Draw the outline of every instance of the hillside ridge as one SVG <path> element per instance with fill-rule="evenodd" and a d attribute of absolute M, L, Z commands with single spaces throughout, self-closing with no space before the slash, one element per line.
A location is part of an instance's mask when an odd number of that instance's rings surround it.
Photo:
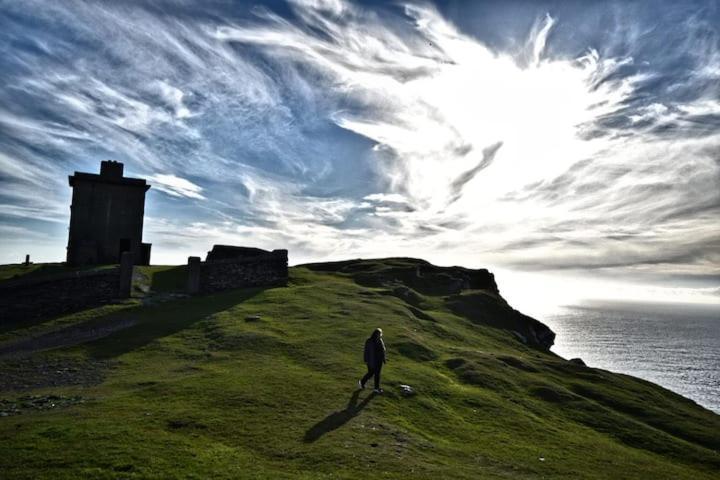
<path fill-rule="evenodd" d="M 549 351 L 554 342 L 555 334 L 547 325 L 512 308 L 501 295 L 493 274 L 488 269 L 473 269 L 457 266 L 444 267 L 431 264 L 425 260 L 408 257 L 395 257 L 378 259 L 360 259 L 332 262 L 304 264 L 300 266 L 316 271 L 346 274 L 359 284 L 370 287 L 385 287 L 393 294 L 414 307 L 420 306 L 419 294 L 445 297 L 446 306 L 454 312 L 479 323 L 512 331 L 521 342 Z"/>

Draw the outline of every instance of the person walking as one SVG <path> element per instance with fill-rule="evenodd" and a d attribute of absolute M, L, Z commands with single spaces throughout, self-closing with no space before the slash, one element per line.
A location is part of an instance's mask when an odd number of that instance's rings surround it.
<path fill-rule="evenodd" d="M 376 328 L 365 342 L 364 351 L 364 360 L 367 366 L 368 371 L 358 383 L 359 389 L 364 389 L 367 381 L 374 376 L 374 393 L 382 393 L 383 391 L 380 385 L 382 365 L 386 362 L 386 349 L 382 338 L 383 334 L 381 328 Z"/>

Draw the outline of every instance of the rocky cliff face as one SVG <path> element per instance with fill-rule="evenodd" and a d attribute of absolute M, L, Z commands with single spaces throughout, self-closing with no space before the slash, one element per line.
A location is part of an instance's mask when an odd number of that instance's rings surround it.
<path fill-rule="evenodd" d="M 312 270 L 347 274 L 360 284 L 366 286 L 387 288 L 388 293 L 398 297 L 416 309 L 423 307 L 423 296 L 441 297 L 449 309 L 455 314 L 466 318 L 474 323 L 512 331 L 518 340 L 532 347 L 547 350 L 554 344 L 555 333 L 551 329 L 539 321 L 515 310 L 502 298 L 492 273 L 485 269 L 470 269 L 462 267 L 440 267 L 423 260 L 410 258 L 392 258 L 376 260 L 353 260 L 305 265 Z"/>
<path fill-rule="evenodd" d="M 510 307 L 505 301 L 501 302 L 494 298 L 482 293 L 470 292 L 466 292 L 446 298 L 445 303 L 452 312 L 458 315 L 463 316 L 475 323 L 510 330 L 522 342 L 533 347 L 545 350 L 549 350 L 554 343 L 555 333 L 545 324 Z"/>

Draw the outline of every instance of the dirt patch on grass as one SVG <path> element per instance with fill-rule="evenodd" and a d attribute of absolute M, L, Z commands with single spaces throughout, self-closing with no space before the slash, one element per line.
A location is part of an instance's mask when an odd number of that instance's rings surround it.
<path fill-rule="evenodd" d="M 437 357 L 436 353 L 421 344 L 417 342 L 408 340 L 409 341 L 402 341 L 394 344 L 393 347 L 395 349 L 402 355 L 413 360 L 420 361 L 428 361 L 436 359 Z"/>
<path fill-rule="evenodd" d="M 420 319 L 423 320 L 434 322 L 438 321 L 433 317 L 426 313 L 422 310 L 413 306 L 409 305 L 407 308 L 415 317 Z"/>
<path fill-rule="evenodd" d="M 576 400 L 581 400 L 581 398 L 562 388 L 553 386 L 539 386 L 531 389 L 530 393 L 536 397 L 542 400 L 553 403 L 565 403 Z"/>
<path fill-rule="evenodd" d="M 111 366 L 111 362 L 98 360 L 50 359 L 43 358 L 24 358 L 20 359 L 8 359 L 0 361 L 0 391 L 22 391 L 42 388 L 66 386 L 89 386 L 101 383 L 105 377 L 105 373 Z"/>
<path fill-rule="evenodd" d="M 0 417 L 15 415 L 36 411 L 49 410 L 57 408 L 61 408 L 84 403 L 85 399 L 80 396 L 42 395 L 26 395 L 13 400 L 0 399 Z"/>
<path fill-rule="evenodd" d="M 445 365 L 453 371 L 463 383 L 474 385 L 479 387 L 501 392 L 507 392 L 516 390 L 517 386 L 510 380 L 508 374 L 497 368 L 503 364 L 491 356 L 486 358 L 476 359 L 471 360 L 462 358 L 453 358 L 446 361 Z"/>
<path fill-rule="evenodd" d="M 205 429 L 209 428 L 205 424 L 188 419 L 174 419 L 168 421 L 167 424 L 168 429 L 172 430 L 189 429 Z"/>
<path fill-rule="evenodd" d="M 136 324 L 137 320 L 131 317 L 122 317 L 106 319 L 96 319 L 29 338 L 8 344 L 0 346 L 0 358 L 19 357 L 27 356 L 39 351 L 77 345 L 105 337 L 117 331 L 125 329 Z"/>
<path fill-rule="evenodd" d="M 448 359 L 445 363 L 447 367 L 453 370 L 454 370 L 462 366 L 467 362 L 464 358 L 450 358 L 452 359 Z"/>
<path fill-rule="evenodd" d="M 532 365 L 517 357 L 513 356 L 498 356 L 497 358 L 506 365 L 528 372 L 538 372 L 538 369 Z"/>
<path fill-rule="evenodd" d="M 273 351 L 284 344 L 275 337 L 267 334 L 256 332 L 245 332 L 228 334 L 219 328 L 208 329 L 205 333 L 208 340 L 208 349 L 212 351 L 222 350 L 227 351 L 239 350 L 268 352 Z"/>

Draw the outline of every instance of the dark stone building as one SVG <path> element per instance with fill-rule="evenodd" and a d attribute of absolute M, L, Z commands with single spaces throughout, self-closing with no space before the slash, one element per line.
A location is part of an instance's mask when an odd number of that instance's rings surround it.
<path fill-rule="evenodd" d="M 145 195 L 150 186 L 144 179 L 129 178 L 123 177 L 123 164 L 115 161 L 102 161 L 100 174 L 94 174 L 78 172 L 69 177 L 69 184 L 73 189 L 67 258 L 67 263 L 71 265 L 102 264 L 119 264 L 122 252 L 129 251 L 133 253 L 134 263 L 138 265 L 149 265 L 151 244 L 142 242 Z"/>
<path fill-rule="evenodd" d="M 211 251 L 209 251 L 206 257 L 206 262 L 215 262 L 225 260 L 242 260 L 266 256 L 272 252 L 257 248 L 237 246 L 221 245 L 214 245 Z"/>

